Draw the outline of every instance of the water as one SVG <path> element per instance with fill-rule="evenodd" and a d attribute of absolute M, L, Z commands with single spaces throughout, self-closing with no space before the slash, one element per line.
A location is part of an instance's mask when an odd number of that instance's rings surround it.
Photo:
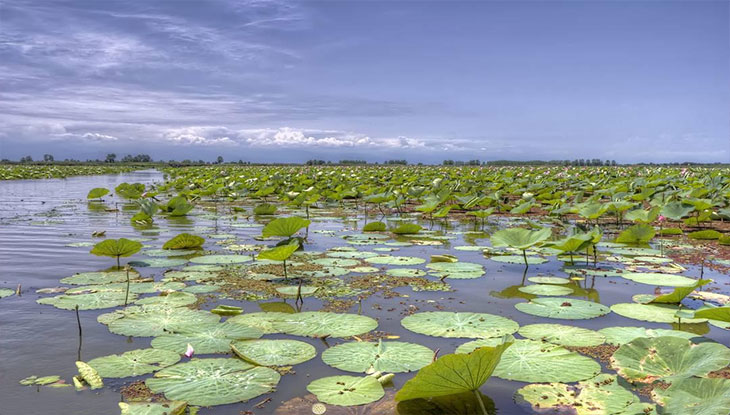
<path fill-rule="evenodd" d="M 116 175 L 72 177 L 65 179 L 9 181 L 0 182 L 0 287 L 14 288 L 21 283 L 22 295 L 0 299 L 0 415 L 24 415 L 58 413 L 84 415 L 118 414 L 119 388 L 135 379 L 105 380 L 106 387 L 102 390 L 77 392 L 72 388 L 27 387 L 19 385 L 18 380 L 31 375 L 59 375 L 69 383 L 76 371 L 79 343 L 75 313 L 37 304 L 36 289 L 59 286 L 59 279 L 75 273 L 107 269 L 114 260 L 88 254 L 89 247 L 67 247 L 69 243 L 102 240 L 90 237 L 92 232 L 106 230 L 106 238 L 131 237 L 151 238 L 145 243 L 158 249 L 164 241 L 181 232 L 193 232 L 196 226 L 217 226 L 217 232 L 236 234 L 238 243 L 251 243 L 260 229 L 232 228 L 229 220 L 214 221 L 194 216 L 170 222 L 158 218 L 158 229 L 140 234 L 129 225 L 129 217 L 134 213 L 112 199 L 105 204 L 109 208 L 120 207 L 120 212 L 106 212 L 85 201 L 86 193 L 93 187 L 113 188 L 121 182 L 160 183 L 163 175 L 155 170 Z M 415 246 L 402 248 L 393 254 L 427 258 L 434 253 L 453 253 L 463 261 L 481 263 L 486 269 L 486 276 L 478 279 L 449 281 L 455 292 L 415 292 L 406 287 L 396 290 L 409 296 L 387 299 L 377 295 L 362 301 L 362 313 L 379 320 L 378 330 L 399 335 L 401 341 L 415 342 L 447 354 L 469 339 L 443 339 L 412 333 L 400 327 L 400 321 L 408 312 L 436 310 L 486 312 L 511 318 L 523 325 L 534 323 L 559 323 L 594 329 L 612 326 L 642 326 L 652 328 L 670 328 L 669 325 L 635 321 L 612 313 L 597 319 L 572 321 L 552 320 L 528 315 L 515 310 L 514 304 L 525 300 L 497 298 L 489 293 L 520 284 L 523 277 L 523 266 L 502 264 L 487 260 L 478 252 L 454 251 L 453 246 L 470 244 L 461 232 L 472 229 L 472 224 L 451 222 L 446 234 L 457 237 L 442 246 Z M 275 393 L 259 397 L 247 403 L 203 409 L 200 414 L 236 414 L 251 409 L 257 414 L 271 414 L 282 401 L 307 394 L 306 385 L 316 378 L 344 373 L 324 364 L 317 358 L 294 367 L 296 374 L 283 376 Z M 81 354 L 83 360 L 149 346 L 150 338 L 127 338 L 109 333 L 106 327 L 96 322 L 96 316 L 110 310 L 93 310 L 80 312 L 83 332 Z M 606 305 L 631 301 L 632 294 L 652 292 L 654 288 L 617 278 L 598 278 L 584 281 L 593 299 Z M 363 224 L 362 217 L 357 221 L 319 218 L 311 227 L 306 249 L 320 251 L 345 244 L 342 239 L 313 231 L 330 229 L 339 235 Z M 512 395 L 523 383 L 492 378 L 481 390 L 494 401 L 499 414 L 523 413 L 512 401 Z M 561 262 L 552 257 L 549 263 L 529 267 L 528 276 L 543 274 L 565 275 L 560 271 Z M 706 336 L 725 344 L 730 344 L 729 332 L 712 327 Z M 260 311 L 255 303 L 225 300 L 225 304 L 242 306 L 247 312 Z M 727 276 L 707 271 L 704 276 L 715 279 L 723 289 L 729 281 Z M 160 278 L 163 268 L 140 268 L 142 275 Z M 303 310 L 318 310 L 321 306 L 319 299 L 307 298 Z M 315 346 L 320 354 L 327 347 L 321 340 L 297 338 Z M 399 388 L 412 375 L 399 374 L 394 381 Z M 272 398 L 262 409 L 252 407 L 267 398 Z M 685 275 L 697 276 L 699 271 L 691 266 Z M 267 338 L 296 338 L 284 335 L 268 335 Z M 220 250 L 210 239 L 206 247 Z M 435 223 L 433 229 L 441 229 L 444 225 Z M 339 341 L 331 338 L 330 346 Z M 204 308 L 215 308 L 214 302 Z M 484 238 L 476 243 L 487 244 Z M 348 311 L 357 312 L 357 305 Z"/>

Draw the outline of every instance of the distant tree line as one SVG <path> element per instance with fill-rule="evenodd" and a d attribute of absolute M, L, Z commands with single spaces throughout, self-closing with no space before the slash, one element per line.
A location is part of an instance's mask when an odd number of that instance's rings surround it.
<path fill-rule="evenodd" d="M 444 160 L 441 165 L 450 166 L 462 166 L 466 165 L 471 166 L 478 166 L 482 164 L 479 159 L 475 159 L 475 160 L 464 161 Z"/>

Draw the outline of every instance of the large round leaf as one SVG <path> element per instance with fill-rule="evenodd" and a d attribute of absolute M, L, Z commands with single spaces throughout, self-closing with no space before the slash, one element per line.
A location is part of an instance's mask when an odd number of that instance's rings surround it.
<path fill-rule="evenodd" d="M 230 345 L 231 341 L 239 339 L 252 339 L 261 337 L 263 334 L 259 329 L 229 322 L 222 323 L 212 322 L 196 324 L 195 326 L 183 326 L 180 332 L 162 335 L 152 340 L 151 346 L 155 348 L 170 350 L 181 354 L 185 352 L 188 344 L 190 344 L 198 354 L 226 353 L 230 351 Z"/>
<path fill-rule="evenodd" d="M 551 234 L 551 230 L 549 228 L 545 228 L 535 231 L 523 228 L 512 228 L 496 231 L 490 238 L 493 246 L 497 247 L 506 246 L 518 249 L 527 249 L 549 238 Z"/>
<path fill-rule="evenodd" d="M 285 366 L 298 364 L 309 360 L 316 356 L 316 349 L 308 343 L 302 341 L 285 339 L 264 339 L 262 340 L 242 340 L 231 342 L 230 347 L 234 353 L 245 360 L 260 366 Z"/>
<path fill-rule="evenodd" d="M 697 282 L 697 280 L 687 277 L 672 274 L 654 273 L 624 272 L 620 276 L 635 282 L 645 284 L 659 286 L 687 287 L 694 286 Z"/>
<path fill-rule="evenodd" d="M 94 188 L 89 191 L 87 195 L 87 199 L 97 199 L 102 197 L 109 193 L 109 189 L 105 188 L 97 187 L 99 188 Z"/>
<path fill-rule="evenodd" d="M 404 256 L 391 256 L 385 255 L 383 256 L 377 256 L 366 258 L 365 257 L 365 261 L 372 264 L 385 265 L 397 265 L 401 266 L 406 265 L 416 265 L 424 263 L 425 259 L 416 257 Z"/>
<path fill-rule="evenodd" d="M 332 376 L 319 379 L 312 382 L 307 386 L 307 390 L 317 396 L 320 401 L 333 405 L 346 406 L 362 405 L 376 401 L 380 399 L 384 396 L 384 389 L 378 380 L 370 376 L 359 377 L 353 376 Z"/>
<path fill-rule="evenodd" d="M 611 358 L 611 364 L 618 374 L 632 382 L 651 383 L 657 380 L 668 381 L 695 376 L 703 376 L 712 371 L 719 370 L 730 364 L 730 349 L 719 343 L 706 342 L 695 344 L 688 340 L 675 337 L 657 337 L 655 338 L 638 338 L 619 347 Z"/>
<path fill-rule="evenodd" d="M 433 351 L 427 347 L 412 343 L 392 341 L 379 341 L 377 342 L 353 342 L 340 344 L 325 350 L 322 354 L 322 359 L 325 363 L 338 369 L 353 372 L 366 372 L 370 370 L 395 373 L 415 371 L 431 363 L 434 356 Z"/>
<path fill-rule="evenodd" d="M 121 411 L 121 415 L 184 415 L 187 407 L 187 402 L 175 401 L 173 402 L 157 402 L 153 403 L 147 402 L 132 402 L 128 403 L 124 402 L 119 402 L 118 404 Z"/>
<path fill-rule="evenodd" d="M 163 393 L 166 398 L 174 400 L 185 400 L 189 405 L 204 406 L 220 405 L 246 401 L 271 391 L 279 382 L 280 376 L 276 371 L 266 367 L 256 367 L 239 359 L 223 358 L 213 358 L 209 359 L 195 359 L 189 362 L 175 365 L 164 369 L 156 373 L 154 377 L 146 380 L 146 384 L 153 393 Z"/>
<path fill-rule="evenodd" d="M 491 314 L 462 312 L 421 312 L 402 318 L 401 323 L 406 329 L 418 333 L 432 336 L 454 338 L 480 338 L 499 337 L 517 332 L 519 325 L 515 321 Z"/>
<path fill-rule="evenodd" d="M 555 284 L 534 284 L 518 288 L 519 291 L 529 294 L 535 295 L 554 296 L 558 296 L 569 295 L 573 293 L 573 289 L 572 288 L 559 285 Z"/>
<path fill-rule="evenodd" d="M 532 324 L 520 328 L 518 333 L 526 338 L 534 340 L 539 340 L 563 346 L 584 347 L 602 345 L 605 341 L 605 337 L 601 334 L 595 331 L 579 327 L 556 324 Z"/>
<path fill-rule="evenodd" d="M 168 250 L 180 250 L 193 248 L 197 248 L 201 247 L 205 243 L 205 239 L 199 236 L 186 233 L 181 233 L 172 238 L 165 243 L 162 248 Z"/>
<path fill-rule="evenodd" d="M 278 218 L 271 221 L 262 229 L 262 236 L 265 238 L 272 236 L 290 237 L 301 229 L 305 228 L 311 224 L 310 220 L 294 216 L 295 217 Z"/>
<path fill-rule="evenodd" d="M 120 238 L 118 239 L 108 239 L 98 243 L 94 246 L 90 252 L 91 253 L 98 256 L 121 257 L 128 257 L 141 250 L 142 244 L 139 242 L 124 238 Z"/>
<path fill-rule="evenodd" d="M 149 349 L 142 349 L 132 350 L 119 355 L 112 355 L 96 358 L 89 361 L 88 364 L 95 369 L 102 378 L 120 378 L 138 376 L 154 372 L 163 368 L 177 363 L 180 359 L 180 354 L 169 350 L 155 349 L 151 348 Z"/>
<path fill-rule="evenodd" d="M 607 343 L 619 346 L 628 343 L 637 338 L 644 337 L 649 337 L 672 336 L 687 339 L 697 337 L 697 335 L 693 333 L 676 330 L 658 329 L 649 329 L 642 327 L 609 327 L 598 330 L 598 332 L 605 337 Z"/>
<path fill-rule="evenodd" d="M 60 279 L 60 282 L 64 284 L 81 285 L 97 285 L 114 283 L 125 282 L 127 281 L 127 273 L 123 270 L 118 272 L 93 272 L 79 273 L 72 276 Z M 129 275 L 130 280 L 134 280 L 139 278 L 139 274 L 130 270 Z"/>
<path fill-rule="evenodd" d="M 150 307 L 148 306 L 136 310 L 133 312 L 123 313 L 123 317 L 111 321 L 108 326 L 109 330 L 113 333 L 125 336 L 144 337 L 151 337 L 158 336 L 172 332 L 194 329 L 196 326 L 207 323 L 213 323 L 219 321 L 220 317 L 207 311 L 193 310 L 181 307 L 172 308 L 155 306 Z"/>
<path fill-rule="evenodd" d="M 600 373 L 602 367 L 592 359 L 566 349 L 560 346 L 538 341 L 528 340 L 516 340 L 513 345 L 506 350 L 495 370 L 494 375 L 503 379 L 527 382 L 574 382 L 588 379 Z M 496 339 L 485 339 L 468 342 L 458 347 L 455 353 L 468 353 L 477 348 L 487 346 L 494 346 Z"/>
<path fill-rule="evenodd" d="M 534 413 L 542 413 L 548 411 L 552 413 L 568 413 L 576 415 L 595 415 L 622 414 L 630 405 L 639 402 L 638 398 L 631 392 L 619 384 L 618 380 L 615 375 L 601 374 L 594 378 L 581 382 L 576 385 L 570 385 L 563 383 L 533 384 L 522 387 L 515 394 L 515 400 L 519 405 L 528 406 Z"/>
<path fill-rule="evenodd" d="M 248 262 L 252 260 L 251 256 L 243 255 L 206 255 L 193 258 L 189 261 L 198 264 L 235 264 Z"/>
<path fill-rule="evenodd" d="M 615 313 L 628 318 L 644 321 L 662 323 L 679 323 L 680 321 L 675 315 L 679 309 L 678 307 L 673 305 L 657 304 L 620 303 L 619 303 L 611 305 L 611 310 Z M 688 323 L 699 323 L 706 322 L 706 319 L 698 319 L 682 318 L 681 322 Z"/>
<path fill-rule="evenodd" d="M 305 312 L 293 314 L 274 312 L 242 314 L 229 319 L 230 322 L 239 323 L 259 328 L 265 333 L 283 333 L 311 337 L 346 337 L 363 334 L 376 328 L 378 322 L 369 317 L 353 314 L 342 314 L 326 312 Z"/>
<path fill-rule="evenodd" d="M 439 277 L 444 277 L 452 279 L 471 279 L 481 277 L 484 273 L 484 269 L 480 264 L 465 262 L 437 262 L 429 264 L 425 266 L 430 269 L 432 274 Z"/>
<path fill-rule="evenodd" d="M 2 288 L 0 288 L 0 299 L 14 295 L 16 291 L 12 289 Z"/>
<path fill-rule="evenodd" d="M 162 295 L 146 297 L 136 301 L 135 304 L 140 305 L 152 305 L 150 304 L 172 307 L 181 307 L 195 303 L 197 301 L 197 297 L 191 293 L 175 291 Z"/>
<path fill-rule="evenodd" d="M 611 310 L 607 307 L 598 303 L 582 300 L 556 297 L 554 298 L 535 298 L 526 303 L 521 303 L 515 304 L 515 308 L 525 313 L 543 317 L 559 319 L 589 319 L 599 317 L 603 315 L 608 314 Z"/>
<path fill-rule="evenodd" d="M 668 389 L 655 388 L 652 393 L 653 400 L 664 406 L 663 413 L 669 415 L 727 415 L 730 411 L 730 379 L 716 378 L 687 378 L 674 381 Z"/>
<path fill-rule="evenodd" d="M 106 291 L 93 293 L 70 295 L 61 295 L 53 297 L 39 299 L 36 303 L 51 305 L 59 309 L 72 310 L 78 306 L 79 310 L 90 310 L 107 308 L 120 306 L 125 304 L 126 293 L 118 291 Z M 136 299 L 136 295 L 129 292 L 128 301 L 131 302 Z"/>

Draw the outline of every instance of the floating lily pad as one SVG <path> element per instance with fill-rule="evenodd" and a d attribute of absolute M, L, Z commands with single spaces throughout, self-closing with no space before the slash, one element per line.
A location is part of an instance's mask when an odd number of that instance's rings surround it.
<path fill-rule="evenodd" d="M 0 288 L 0 299 L 11 296 L 15 294 L 15 290 L 4 288 Z"/>
<path fill-rule="evenodd" d="M 80 310 L 91 310 L 115 307 L 120 306 L 125 304 L 126 293 L 117 291 L 108 291 L 104 292 L 98 292 L 85 294 L 67 295 L 61 295 L 53 297 L 39 299 L 36 303 L 50 305 L 60 309 L 73 310 L 78 306 Z M 128 297 L 128 302 L 133 302 L 136 298 L 136 294 L 130 293 Z"/>
<path fill-rule="evenodd" d="M 651 383 L 657 380 L 669 382 L 682 378 L 697 376 L 704 376 L 709 372 L 721 369 L 730 364 L 730 349 L 719 343 L 706 342 L 695 344 L 688 340 L 676 337 L 663 337 L 649 338 L 639 337 L 619 347 L 611 358 L 611 365 L 617 372 L 621 376 L 632 382 Z"/>
<path fill-rule="evenodd" d="M 340 258 L 321 258 L 312 261 L 313 265 L 314 264 L 325 266 L 329 266 L 348 267 L 359 265 L 360 261 L 354 259 Z"/>
<path fill-rule="evenodd" d="M 338 337 L 346 337 L 363 334 L 376 328 L 378 322 L 369 317 L 353 314 L 342 314 L 326 312 L 304 312 L 295 314 L 275 312 L 256 313 L 244 314 L 230 318 L 229 322 L 237 323 L 259 328 L 265 333 L 283 333 L 311 337 L 321 337 L 325 336 Z"/>
<path fill-rule="evenodd" d="M 314 294 L 319 288 L 315 286 L 307 286 L 303 285 L 301 286 L 295 286 L 277 287 L 276 290 L 281 294 L 287 296 L 297 296 L 299 293 L 302 296 L 308 296 Z"/>
<path fill-rule="evenodd" d="M 368 258 L 378 256 L 378 254 L 374 252 L 364 251 L 359 251 L 356 250 L 352 251 L 331 251 L 326 253 L 327 257 L 337 258 L 360 259 Z"/>
<path fill-rule="evenodd" d="M 186 401 L 189 405 L 206 406 L 220 405 L 247 401 L 270 391 L 278 384 L 280 377 L 279 373 L 267 367 L 256 367 L 239 359 L 221 358 L 211 358 L 209 359 L 196 359 L 186 363 L 181 363 L 164 369 L 156 373 L 154 377 L 146 380 L 146 384 L 153 393 L 163 393 L 167 399 Z"/>
<path fill-rule="evenodd" d="M 133 350 L 117 355 L 112 355 L 96 358 L 89 361 L 88 364 L 95 369 L 102 378 L 120 378 L 138 376 L 154 372 L 163 368 L 177 363 L 180 359 L 180 354 L 174 351 L 150 348 Z"/>
<path fill-rule="evenodd" d="M 680 321 L 675 315 L 679 308 L 673 305 L 657 304 L 620 303 L 619 303 L 611 305 L 611 310 L 615 313 L 625 317 L 637 320 L 660 323 L 679 323 Z M 706 322 L 706 319 L 682 318 L 680 322 L 687 323 L 699 323 Z"/>
<path fill-rule="evenodd" d="M 141 252 L 142 254 L 153 257 L 165 257 L 184 256 L 194 254 L 198 251 L 194 250 L 178 250 L 156 249 L 149 249 Z"/>
<path fill-rule="evenodd" d="M 140 267 L 167 268 L 180 266 L 185 264 L 189 261 L 187 259 L 177 258 L 149 258 L 149 259 L 130 261 L 129 266 Z"/>
<path fill-rule="evenodd" d="M 359 266 L 361 267 L 356 267 L 350 268 L 351 273 L 352 272 L 359 273 L 373 273 L 378 272 L 381 270 L 379 268 L 367 266 Z"/>
<path fill-rule="evenodd" d="M 558 296 L 569 295 L 573 293 L 573 289 L 568 287 L 564 287 L 559 285 L 541 284 L 535 284 L 518 288 L 518 290 L 528 294 L 548 296 Z"/>
<path fill-rule="evenodd" d="M 442 312 L 425 312 L 413 314 L 402 319 L 401 324 L 407 329 L 414 332 L 431 336 L 453 338 L 480 338 L 499 337 L 517 332 L 519 326 L 516 322 L 507 318 L 485 313 L 453 312 Z"/>
<path fill-rule="evenodd" d="M 612 310 L 601 304 L 583 300 L 556 297 L 558 298 L 535 298 L 526 303 L 521 303 L 515 304 L 515 308 L 525 313 L 542 317 L 571 320 L 596 318 L 609 313 Z"/>
<path fill-rule="evenodd" d="M 581 382 L 576 385 L 570 385 L 563 383 L 533 384 L 522 387 L 515 394 L 515 400 L 519 406 L 527 406 L 536 413 L 542 413 L 548 411 L 552 413 L 568 413 L 576 415 L 624 414 L 624 410 L 640 400 L 632 392 L 620 385 L 615 375 L 601 374 L 594 378 Z"/>
<path fill-rule="evenodd" d="M 122 313 L 122 317 L 109 322 L 108 328 L 113 333 L 125 336 L 142 337 L 150 337 L 159 336 L 173 332 L 187 330 L 192 330 L 202 324 L 220 321 L 220 317 L 207 311 L 193 310 L 183 307 L 176 307 L 172 308 L 156 306 L 145 306 L 130 312 Z"/>
<path fill-rule="evenodd" d="M 76 274 L 72 276 L 60 279 L 60 282 L 64 284 L 79 285 L 84 285 L 105 284 L 125 282 L 127 281 L 127 273 L 123 271 L 119 272 L 89 272 Z M 130 280 L 139 279 L 139 274 L 135 272 L 130 272 L 129 275 Z"/>
<path fill-rule="evenodd" d="M 396 277 L 418 277 L 425 276 L 426 272 L 422 270 L 415 268 L 391 268 L 386 271 L 386 274 Z"/>
<path fill-rule="evenodd" d="M 453 279 L 471 279 L 481 277 L 484 273 L 484 269 L 480 264 L 465 262 L 436 262 L 434 263 L 429 263 L 426 267 L 431 270 L 430 272 L 434 275 L 440 277 L 445 277 Z"/>
<path fill-rule="evenodd" d="M 532 324 L 520 328 L 518 333 L 528 339 L 544 341 L 562 346 L 585 347 L 602 345 L 605 341 L 605 336 L 596 331 L 578 327 L 556 324 Z"/>
<path fill-rule="evenodd" d="M 193 326 L 183 327 L 179 332 L 161 335 L 152 340 L 151 346 L 155 348 L 170 350 L 180 354 L 185 352 L 188 344 L 192 345 L 196 353 L 201 354 L 226 353 L 230 352 L 230 344 L 232 340 L 247 339 L 255 339 L 261 337 L 263 334 L 259 329 L 229 322 L 220 323 L 214 322 L 207 322 Z"/>
<path fill-rule="evenodd" d="M 652 393 L 653 400 L 664 406 L 664 413 L 670 415 L 725 415 L 730 413 L 730 379 L 716 378 L 687 378 L 674 381 L 668 389 L 655 388 Z"/>
<path fill-rule="evenodd" d="M 589 379 L 599 374 L 602 366 L 592 359 L 566 349 L 560 346 L 539 341 L 527 340 L 517 340 L 504 353 L 494 372 L 495 376 L 505 379 L 526 382 L 574 382 Z M 456 353 L 468 353 L 480 347 L 489 346 L 494 346 L 497 339 L 482 339 L 465 343 L 457 348 Z"/>
<path fill-rule="evenodd" d="M 607 343 L 619 346 L 628 343 L 637 338 L 645 337 L 649 338 L 667 336 L 677 337 L 687 339 L 691 339 L 698 336 L 696 334 L 678 330 L 656 329 L 649 329 L 642 327 L 608 327 L 598 330 L 598 333 L 604 335 Z"/>
<path fill-rule="evenodd" d="M 198 264 L 204 264 L 208 265 L 217 264 L 236 264 L 248 262 L 252 261 L 252 257 L 247 255 L 207 255 L 196 257 L 191 259 L 190 262 Z"/>
<path fill-rule="evenodd" d="M 425 263 L 427 261 L 425 259 L 417 257 L 403 256 L 374 256 L 376 257 L 365 258 L 365 261 L 372 264 L 387 265 L 416 265 Z"/>
<path fill-rule="evenodd" d="M 317 396 L 320 401 L 329 404 L 343 406 L 351 406 L 367 404 L 381 399 L 384 395 L 384 389 L 378 380 L 370 376 L 359 377 L 353 376 L 332 376 L 319 379 L 312 382 L 307 386 L 307 390 Z"/>
<path fill-rule="evenodd" d="M 136 301 L 135 304 L 142 305 L 150 305 L 152 304 L 173 307 L 181 307 L 195 303 L 198 300 L 195 294 L 184 292 L 171 292 L 165 295 L 146 297 Z"/>
<path fill-rule="evenodd" d="M 395 373 L 415 371 L 431 363 L 434 356 L 433 351 L 427 347 L 412 343 L 393 341 L 381 341 L 377 342 L 353 342 L 340 344 L 324 351 L 321 358 L 325 363 L 338 369 L 353 372 L 366 372 L 370 370 Z"/>
<path fill-rule="evenodd" d="M 245 360 L 260 366 L 282 366 L 299 364 L 309 360 L 315 357 L 317 353 L 315 348 L 306 342 L 296 340 L 280 339 L 274 340 L 266 339 L 264 340 L 239 340 L 231 343 L 230 347 L 236 355 Z"/>
<path fill-rule="evenodd" d="M 525 258 L 520 255 L 495 255 L 488 258 L 496 262 L 512 264 L 525 264 Z M 548 260 L 544 258 L 536 256 L 527 256 L 527 264 L 531 265 L 535 265 L 547 263 Z"/>
<path fill-rule="evenodd" d="M 626 272 L 621 274 L 621 277 L 628 279 L 632 281 L 644 284 L 659 286 L 686 287 L 695 285 L 698 282 L 692 278 L 671 274 Z"/>
<path fill-rule="evenodd" d="M 180 401 L 174 401 L 172 402 L 159 402 L 155 403 L 145 402 L 118 402 L 121 411 L 121 415 L 184 415 L 188 403 Z"/>
<path fill-rule="evenodd" d="M 536 277 L 528 277 L 528 281 L 538 284 L 569 284 L 571 281 L 567 278 L 558 277 L 542 276 L 538 276 Z"/>

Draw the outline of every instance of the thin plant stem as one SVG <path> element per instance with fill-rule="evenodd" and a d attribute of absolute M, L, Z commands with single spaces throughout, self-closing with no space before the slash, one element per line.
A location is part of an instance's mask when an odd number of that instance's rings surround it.
<path fill-rule="evenodd" d="M 482 399 L 480 395 L 481 395 L 479 391 L 480 390 L 475 390 L 473 391 L 476 397 L 482 411 L 483 415 L 489 415 Z"/>

